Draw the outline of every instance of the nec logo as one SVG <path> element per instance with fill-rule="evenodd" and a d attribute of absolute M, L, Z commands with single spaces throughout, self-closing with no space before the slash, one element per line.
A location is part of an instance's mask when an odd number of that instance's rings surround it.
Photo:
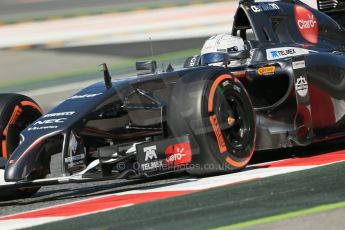
<path fill-rule="evenodd" d="M 309 10 L 301 6 L 297 5 L 296 5 L 294 10 L 295 12 L 295 20 L 299 31 L 302 36 L 305 40 L 314 44 L 318 42 L 318 23 L 316 18 L 314 14 Z"/>
<path fill-rule="evenodd" d="M 54 119 L 42 120 L 42 121 L 40 120 L 34 123 L 33 126 L 40 125 L 50 124 L 63 123 L 68 119 L 66 118 L 62 118 L 58 119 Z"/>
<path fill-rule="evenodd" d="M 151 146 L 143 148 L 143 152 L 144 151 L 146 155 L 145 156 L 145 161 L 156 159 L 157 159 L 157 156 L 156 151 L 157 147 L 155 146 Z"/>

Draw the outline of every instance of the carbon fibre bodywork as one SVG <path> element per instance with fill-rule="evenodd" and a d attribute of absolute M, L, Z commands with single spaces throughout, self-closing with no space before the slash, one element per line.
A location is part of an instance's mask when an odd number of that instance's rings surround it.
<path fill-rule="evenodd" d="M 290 1 L 278 1 L 262 3 L 256 3 L 249 1 L 243 1 L 236 13 L 232 34 L 241 36 L 246 40 L 248 31 L 252 31 L 256 40 L 247 40 L 247 44 L 252 50 L 252 57 L 246 71 L 245 77 L 241 79 L 251 98 L 257 113 L 257 149 L 268 149 L 298 145 L 305 145 L 339 135 L 343 135 L 344 129 L 344 118 L 343 101 L 345 97 L 344 74 L 344 50 L 345 38 L 344 29 L 335 21 L 323 13 L 300 2 L 294 4 Z M 277 72 L 266 76 L 258 74 L 258 70 L 266 66 L 275 66 Z M 302 96 L 296 90 L 296 85 L 301 76 L 308 86 Z M 302 66 L 293 68 L 294 63 L 303 63 Z M 263 97 L 266 101 L 259 101 Z"/>
<path fill-rule="evenodd" d="M 240 81 L 246 90 L 253 105 L 256 117 L 256 150 L 262 150 L 307 145 L 317 142 L 345 136 L 345 33 L 343 28 L 329 16 L 298 1 L 269 1 L 265 2 L 241 1 L 235 17 L 232 34 L 243 37 L 252 56 L 244 64 L 225 70 Z M 167 72 L 136 76 L 126 79 L 112 81 L 111 86 L 102 82 L 89 86 L 63 102 L 51 111 L 26 128 L 21 134 L 21 142 L 7 163 L 5 174 L 5 181 L 33 180 L 42 178 L 49 173 L 50 155 L 62 152 L 62 166 L 64 175 L 82 170 L 95 158 L 102 158 L 103 148 L 114 145 L 118 149 L 129 143 L 139 143 L 174 137 L 173 129 L 166 118 L 167 109 L 173 110 L 169 105 L 176 82 L 185 76 L 223 67 L 198 66 L 198 56 L 188 60 L 187 68 Z M 127 153 L 130 148 L 124 148 Z M 254 36 L 253 40 L 248 38 Z M 78 152 L 77 156 L 72 154 Z"/>

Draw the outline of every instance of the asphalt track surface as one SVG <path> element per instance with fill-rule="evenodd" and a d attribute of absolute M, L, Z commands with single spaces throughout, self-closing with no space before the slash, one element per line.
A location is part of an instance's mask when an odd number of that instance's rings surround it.
<path fill-rule="evenodd" d="M 207 229 L 216 228 L 227 229 L 251 226 L 250 224 L 244 225 L 234 225 L 239 223 L 286 213 L 290 213 L 322 205 L 343 202 L 345 198 L 344 162 L 310 170 L 282 175 L 228 187 L 213 189 L 188 195 L 171 198 L 106 212 L 63 221 L 64 225 L 71 229 L 187 229 Z M 339 229 L 343 227 L 338 223 L 344 223 L 343 216 L 344 209 L 334 209 L 331 214 L 334 218 L 330 219 L 324 218 L 324 222 L 315 221 L 303 226 L 315 229 Z M 57 222 L 31 228 L 34 229 L 61 229 L 61 223 Z M 272 228 L 267 224 L 261 229 L 281 229 L 284 223 L 273 223 Z M 295 226 L 289 221 L 284 229 L 299 229 L 300 221 Z"/>
<path fill-rule="evenodd" d="M 148 229 L 179 229 L 183 227 L 187 229 L 201 229 L 230 225 L 264 217 L 300 210 L 320 205 L 345 201 L 344 162 L 339 164 L 283 175 L 223 188 L 198 193 L 149 203 L 112 211 L 108 213 L 89 216 L 85 219 L 80 218 L 65 221 L 63 226 L 69 226 L 69 229 L 76 228 L 108 229 L 116 226 L 117 229 L 137 229 L 141 228 Z M 114 181 L 80 184 L 71 184 L 47 187 L 42 188 L 38 193 L 31 198 L 12 201 L 0 201 L 0 216 L 37 209 L 99 196 L 138 189 L 148 189 L 176 183 L 182 178 L 187 178 L 188 175 L 181 173 L 163 177 L 136 181 Z M 255 154 L 251 164 L 297 157 L 306 157 L 330 151 L 336 150 L 345 145 L 344 141 L 339 141 L 334 143 L 317 145 L 308 148 L 290 149 L 257 153 Z M 59 229 L 59 223 L 51 223 L 49 228 Z M 54 171 L 59 168 L 56 162 Z M 337 221 L 334 226 L 339 226 Z M 48 228 L 45 224 L 42 228 Z M 341 221 L 342 217 L 337 219 Z"/>

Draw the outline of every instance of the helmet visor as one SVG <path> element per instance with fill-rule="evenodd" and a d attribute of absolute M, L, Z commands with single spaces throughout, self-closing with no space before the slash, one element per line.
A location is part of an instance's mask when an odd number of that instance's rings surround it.
<path fill-rule="evenodd" d="M 224 53 L 218 52 L 212 52 L 214 53 L 210 53 L 202 54 L 201 57 L 201 65 L 208 65 L 214 63 L 224 62 Z"/>

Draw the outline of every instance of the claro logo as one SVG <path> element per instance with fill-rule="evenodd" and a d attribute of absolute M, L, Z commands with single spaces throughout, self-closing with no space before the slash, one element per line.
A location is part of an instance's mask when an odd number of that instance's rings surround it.
<path fill-rule="evenodd" d="M 299 28 L 301 29 L 305 29 L 314 28 L 316 25 L 317 27 L 317 22 L 314 18 L 314 15 L 312 14 L 308 14 L 308 18 L 310 19 L 306 20 L 302 19 L 297 22 Z"/>
<path fill-rule="evenodd" d="M 301 6 L 297 5 L 295 7 L 295 20 L 299 31 L 303 38 L 307 41 L 311 43 L 317 43 L 318 41 L 318 23 L 316 18 L 314 14 L 309 10 Z"/>

